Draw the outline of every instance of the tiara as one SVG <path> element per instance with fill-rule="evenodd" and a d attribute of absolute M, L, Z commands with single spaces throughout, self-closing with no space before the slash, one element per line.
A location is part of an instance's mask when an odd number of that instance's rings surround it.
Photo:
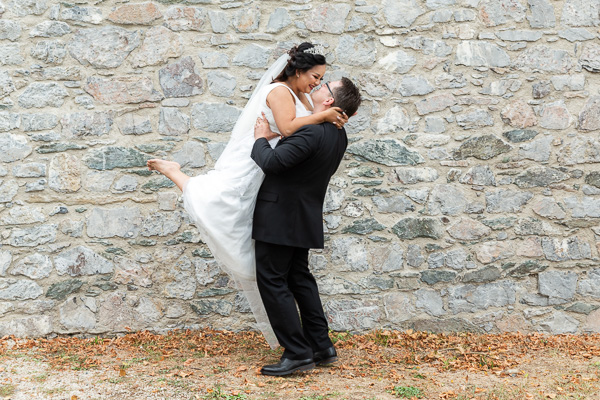
<path fill-rule="evenodd" d="M 316 45 L 312 45 L 314 46 L 303 51 L 303 53 L 307 53 L 316 55 L 320 55 L 325 56 L 325 49 L 322 45 L 318 44 Z"/>

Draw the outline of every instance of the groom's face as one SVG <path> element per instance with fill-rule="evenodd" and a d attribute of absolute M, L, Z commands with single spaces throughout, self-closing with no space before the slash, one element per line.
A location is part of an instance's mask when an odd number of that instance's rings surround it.
<path fill-rule="evenodd" d="M 323 103 L 323 102 L 333 98 L 332 94 L 330 90 L 333 92 L 335 88 L 341 86 L 341 81 L 331 81 L 333 82 L 323 83 L 320 88 L 312 93 L 311 97 L 314 103 Z"/>

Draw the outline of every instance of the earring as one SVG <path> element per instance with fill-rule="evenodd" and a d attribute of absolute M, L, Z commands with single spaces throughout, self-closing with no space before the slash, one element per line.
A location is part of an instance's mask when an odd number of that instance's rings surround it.
<path fill-rule="evenodd" d="M 299 78 L 299 74 L 295 75 L 298 77 L 296 78 Z"/>

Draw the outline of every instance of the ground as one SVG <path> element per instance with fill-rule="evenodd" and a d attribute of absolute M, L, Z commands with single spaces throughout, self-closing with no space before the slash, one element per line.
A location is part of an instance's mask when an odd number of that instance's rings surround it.
<path fill-rule="evenodd" d="M 200 331 L 176 331 L 166 335 L 155 335 L 148 332 L 139 332 L 113 338 L 80 338 L 66 337 L 32 340 L 5 337 L 0 340 L 0 397 L 14 399 L 74 400 L 113 399 L 143 400 L 160 399 L 177 400 L 216 399 L 284 399 L 288 400 L 413 399 L 600 399 L 600 335 L 585 335 L 500 334 L 494 335 L 456 334 L 450 335 L 415 332 L 376 331 L 365 335 L 354 335 L 347 333 L 331 333 L 341 358 L 334 366 L 316 368 L 309 372 L 282 378 L 267 377 L 259 374 L 260 366 L 278 361 L 280 350 L 270 350 L 261 336 L 251 332 L 238 333 L 204 330 Z"/>

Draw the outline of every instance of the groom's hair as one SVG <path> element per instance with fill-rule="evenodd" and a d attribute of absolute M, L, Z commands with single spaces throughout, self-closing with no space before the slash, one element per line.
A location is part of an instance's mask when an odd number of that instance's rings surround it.
<path fill-rule="evenodd" d="M 334 102 L 331 106 L 336 106 L 342 108 L 348 117 L 350 117 L 356 113 L 361 103 L 361 96 L 358 87 L 349 79 L 344 76 L 341 80 L 341 85 L 333 88 Z"/>
<path fill-rule="evenodd" d="M 297 46 L 295 46 L 288 51 L 290 58 L 287 64 L 283 70 L 274 80 L 274 82 L 284 82 L 290 77 L 296 75 L 297 71 L 305 72 L 317 65 L 326 65 L 326 60 L 324 56 L 325 55 L 309 53 L 311 52 L 304 52 L 316 46 L 308 42 L 304 42 Z"/>

